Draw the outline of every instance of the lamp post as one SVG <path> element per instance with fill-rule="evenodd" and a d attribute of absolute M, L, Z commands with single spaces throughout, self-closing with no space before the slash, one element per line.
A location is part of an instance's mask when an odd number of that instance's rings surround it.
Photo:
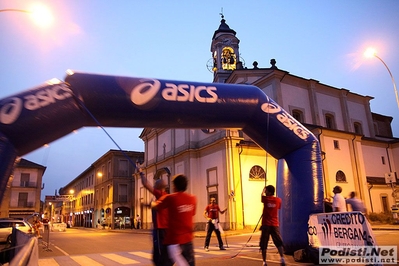
<path fill-rule="evenodd" d="M 374 57 L 375 57 L 381 61 L 386 68 L 391 78 L 393 85 L 396 98 L 397 105 L 399 110 L 399 99 L 397 90 L 395 81 L 393 76 L 389 68 L 386 63 L 382 60 L 382 58 L 377 55 L 375 49 L 371 48 L 369 48 L 365 51 L 364 55 L 369 58 Z"/>

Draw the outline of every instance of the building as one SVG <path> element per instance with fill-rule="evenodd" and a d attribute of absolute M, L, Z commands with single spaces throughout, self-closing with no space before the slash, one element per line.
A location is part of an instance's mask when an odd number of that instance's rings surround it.
<path fill-rule="evenodd" d="M 391 117 L 373 113 L 370 108 L 370 102 L 374 97 L 360 95 L 349 90 L 330 86 L 315 80 L 296 76 L 278 68 L 275 58 L 270 60 L 270 67 L 261 68 L 256 61 L 251 68 L 244 67 L 240 60 L 239 41 L 235 31 L 230 28 L 222 16 L 220 27 L 214 32 L 211 42 L 211 59 L 208 63 L 208 67 L 213 73 L 213 82 L 222 83 L 254 85 L 258 87 L 288 112 L 294 119 L 307 127 L 319 140 L 322 152 L 324 198 L 333 197 L 332 188 L 337 185 L 343 187 L 343 194 L 346 198 L 351 191 L 356 191 L 358 195 L 365 203 L 369 212 L 390 212 L 390 207 L 397 201 L 395 188 L 384 181 L 386 176 L 392 176 L 393 182 L 397 182 L 397 172 L 399 168 L 399 139 L 392 136 Z M 269 184 L 276 185 L 277 160 L 270 156 L 239 129 L 179 129 L 145 128 L 140 136 L 145 143 L 145 154 L 144 167 L 149 180 L 169 177 L 156 174 L 159 169 L 166 167 L 174 174 L 183 173 L 190 177 L 188 192 L 196 195 L 198 199 L 198 214 L 195 218 L 196 229 L 203 229 L 206 225 L 201 211 L 208 203 L 210 197 L 215 197 L 219 205 L 228 207 L 228 212 L 219 218 L 225 229 L 238 229 L 246 227 L 255 227 L 259 222 L 263 208 L 260 202 L 260 195 L 264 185 Z M 142 214 L 144 224 L 151 223 L 150 211 L 142 207 L 141 202 L 150 201 L 151 195 L 141 186 L 140 182 L 136 182 L 135 192 L 138 198 L 135 206 Z"/>
<path fill-rule="evenodd" d="M 55 208 L 53 212 L 53 220 L 58 221 L 62 221 L 73 226 L 88 227 L 96 227 L 102 225 L 112 228 L 119 228 L 123 225 L 130 224 L 130 218 L 136 215 L 135 203 L 136 196 L 133 192 L 135 179 L 133 177 L 135 170 L 136 162 L 142 162 L 144 158 L 144 152 L 112 150 L 109 150 L 77 177 L 60 189 L 60 195 L 54 198 L 49 197 L 45 204 L 51 211 L 51 205 Z"/>
<path fill-rule="evenodd" d="M 239 128 L 217 128 L 214 124 L 212 128 L 196 129 L 145 128 L 140 135 L 145 144 L 145 153 L 133 152 L 128 161 L 119 151 L 110 151 L 96 161 L 85 171 L 62 189 L 61 194 L 68 194 L 70 190 L 74 191 L 69 207 L 65 207 L 61 214 L 65 214 L 75 225 L 93 227 L 98 223 L 114 228 L 131 221 L 127 218 L 140 214 L 144 228 L 151 228 L 151 210 L 147 207 L 153 196 L 142 186 L 138 177 L 133 177 L 135 161 L 139 161 L 151 183 L 162 177 L 170 184 L 170 177 L 163 169 L 168 168 L 172 175 L 182 173 L 189 177 L 188 192 L 196 195 L 198 199 L 198 213 L 195 217 L 195 225 L 198 230 L 204 229 L 206 223 L 201 211 L 208 203 L 210 197 L 215 197 L 221 207 L 228 207 L 228 212 L 219 218 L 225 229 L 239 229 L 258 225 L 262 212 L 260 195 L 264 186 L 270 184 L 276 185 L 279 160 L 275 159 L 261 148 Z M 358 195 L 365 203 L 369 212 L 390 212 L 390 207 L 397 201 L 395 187 L 399 162 L 399 139 L 392 136 L 391 117 L 373 113 L 370 108 L 370 102 L 374 97 L 361 95 L 346 89 L 329 86 L 318 81 L 297 76 L 278 68 L 276 59 L 270 59 L 270 67 L 260 67 L 256 61 L 250 68 L 241 63 L 239 47 L 240 40 L 222 17 L 220 27 L 214 32 L 211 42 L 211 59 L 208 65 L 213 74 L 213 82 L 218 83 L 253 85 L 261 90 L 289 113 L 289 117 L 281 117 L 286 126 L 296 130 L 295 126 L 298 121 L 307 127 L 318 139 L 321 150 L 323 173 L 323 198 L 331 198 L 334 185 L 342 186 L 344 196 L 348 196 L 351 191 L 356 191 Z M 234 118 L 235 110 L 225 115 Z M 300 191 L 299 193 L 307 193 L 315 188 L 309 186 L 309 191 Z M 386 185 L 387 179 L 393 182 Z"/>
<path fill-rule="evenodd" d="M 0 217 L 25 218 L 41 211 L 41 201 L 40 201 L 42 186 L 42 178 L 46 169 L 46 167 L 22 158 L 21 158 L 16 161 L 13 173 L 8 182 L 8 185 L 1 202 L 0 213 Z"/>

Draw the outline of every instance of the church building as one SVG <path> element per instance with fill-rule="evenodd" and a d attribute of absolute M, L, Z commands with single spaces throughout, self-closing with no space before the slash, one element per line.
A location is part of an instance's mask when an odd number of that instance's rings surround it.
<path fill-rule="evenodd" d="M 370 110 L 370 102 L 374 97 L 360 95 L 347 89 L 333 87 L 312 79 L 300 77 L 278 68 L 276 59 L 270 59 L 270 67 L 260 67 L 257 62 L 253 62 L 252 67 L 246 67 L 240 58 L 239 41 L 235 31 L 228 26 L 223 16 L 221 22 L 211 39 L 211 58 L 208 62 L 208 68 L 213 74 L 213 83 L 245 84 L 256 86 L 288 112 L 292 117 L 310 130 L 319 140 L 322 156 L 324 198 L 329 199 L 334 195 L 332 191 L 334 186 L 342 186 L 343 196 L 348 197 L 353 190 L 365 204 L 369 213 L 391 212 L 391 206 L 398 203 L 395 188 L 399 166 L 399 139 L 393 136 L 391 126 L 392 117 L 374 113 Z M 140 135 L 145 144 L 144 160 L 142 166 L 150 183 L 162 177 L 171 186 L 171 176 L 166 175 L 164 168 L 168 168 L 172 175 L 184 173 L 189 179 L 188 193 L 194 194 L 198 199 L 197 214 L 195 220 L 196 230 L 204 229 L 206 221 L 201 214 L 213 196 L 221 208 L 227 207 L 228 211 L 219 217 L 223 228 L 233 230 L 246 227 L 253 228 L 259 223 L 263 207 L 260 201 L 260 196 L 264 186 L 271 184 L 276 187 L 277 160 L 261 148 L 238 128 L 214 128 L 202 129 L 179 129 L 145 128 Z M 151 225 L 151 210 L 145 207 L 153 197 L 142 185 L 140 179 L 135 177 L 136 213 L 140 214 L 144 224 Z"/>

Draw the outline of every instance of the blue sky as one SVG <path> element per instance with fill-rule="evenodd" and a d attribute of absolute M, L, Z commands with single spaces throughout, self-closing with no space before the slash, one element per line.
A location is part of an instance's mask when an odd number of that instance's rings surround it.
<path fill-rule="evenodd" d="M 52 78 L 64 79 L 66 69 L 103 74 L 205 82 L 212 82 L 212 75 L 205 66 L 211 57 L 210 48 L 212 35 L 220 23 L 220 14 L 222 7 L 227 24 L 236 31 L 240 42 L 240 53 L 247 67 L 252 67 L 253 61 L 257 61 L 260 67 L 269 67 L 270 58 L 275 58 L 279 68 L 297 76 L 318 81 L 334 87 L 348 89 L 355 93 L 372 96 L 371 111 L 394 117 L 392 125 L 395 137 L 399 137 L 399 110 L 396 100 L 391 79 L 383 64 L 375 58 L 365 59 L 362 52 L 369 46 L 375 46 L 378 54 L 389 67 L 394 77 L 399 81 L 399 18 L 399 0 L 372 1 L 346 0 L 320 1 L 233 1 L 146 1 L 124 0 L 116 1 L 94 0 L 42 1 L 0 0 L 0 9 L 12 8 L 27 9 L 33 3 L 39 2 L 45 4 L 55 16 L 50 28 L 39 28 L 27 14 L 18 12 L 0 12 L 0 72 L 0 99 L 37 86 Z M 54 191 L 65 185 L 82 172 L 93 162 L 110 149 L 118 149 L 100 128 L 82 128 L 76 134 L 72 133 L 52 143 L 46 148 L 41 148 L 22 157 L 48 167 L 44 176 L 45 188 L 41 195 L 53 195 Z M 138 137 L 142 129 L 106 128 L 108 132 L 121 148 L 127 150 L 144 151 L 144 144 Z"/>

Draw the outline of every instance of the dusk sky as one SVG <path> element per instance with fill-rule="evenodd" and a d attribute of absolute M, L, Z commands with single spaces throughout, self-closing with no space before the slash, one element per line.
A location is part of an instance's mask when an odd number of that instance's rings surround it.
<path fill-rule="evenodd" d="M 334 87 L 347 89 L 354 93 L 372 96 L 371 111 L 393 117 L 392 127 L 395 137 L 399 137 L 399 108 L 396 100 L 392 81 L 386 68 L 377 58 L 366 59 L 363 54 L 367 47 L 372 46 L 389 67 L 394 77 L 399 81 L 399 0 L 369 1 L 365 0 L 297 1 L 261 1 L 257 0 L 237 1 L 144 1 L 126 0 L 112 1 L 100 0 L 36 1 L 0 0 L 0 10 L 9 8 L 28 10 L 35 3 L 41 3 L 48 7 L 54 16 L 53 22 L 46 29 L 36 25 L 29 14 L 21 12 L 0 12 L 0 56 L 1 60 L 0 99 L 31 89 L 53 78 L 64 80 L 67 69 L 85 72 L 111 75 L 205 82 L 212 82 L 213 74 L 208 71 L 206 65 L 211 56 L 210 48 L 212 36 L 220 24 L 222 10 L 227 23 L 240 40 L 240 55 L 245 61 L 245 66 L 251 68 L 255 60 L 260 68 L 270 67 L 270 59 L 276 59 L 278 68 L 305 79 L 313 79 Z M 47 167 L 43 180 L 45 187 L 41 195 L 54 195 L 55 190 L 66 185 L 110 149 L 119 149 L 100 128 L 82 128 L 76 133 L 72 133 L 22 157 Z M 123 150 L 144 151 L 144 142 L 138 137 L 143 128 L 106 128 L 109 134 Z"/>

